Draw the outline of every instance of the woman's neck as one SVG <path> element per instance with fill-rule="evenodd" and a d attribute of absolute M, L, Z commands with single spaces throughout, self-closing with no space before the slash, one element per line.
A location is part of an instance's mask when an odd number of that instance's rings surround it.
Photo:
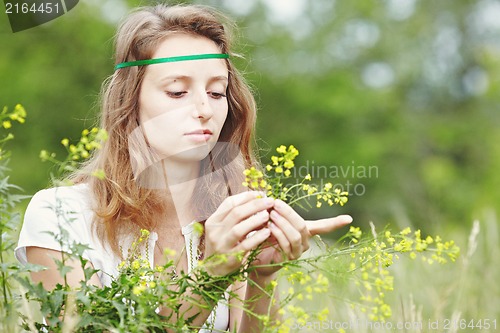
<path fill-rule="evenodd" d="M 191 223 L 194 217 L 192 213 L 193 209 L 191 200 L 198 180 L 200 169 L 200 163 L 181 163 L 177 161 L 172 161 L 165 159 L 161 162 L 165 187 L 175 208 L 176 215 L 181 227 Z"/>

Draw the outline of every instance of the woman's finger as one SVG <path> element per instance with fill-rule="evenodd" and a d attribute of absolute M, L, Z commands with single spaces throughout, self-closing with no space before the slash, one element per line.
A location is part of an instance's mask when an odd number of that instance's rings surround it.
<path fill-rule="evenodd" d="M 236 224 L 260 211 L 268 209 L 274 205 L 274 199 L 270 198 L 263 198 L 260 192 L 253 191 L 251 192 L 246 192 L 235 195 L 226 199 L 222 203 L 212 216 L 209 217 L 206 222 L 206 226 L 216 226 L 218 225 L 226 228 L 230 228 Z"/>
<path fill-rule="evenodd" d="M 270 198 L 257 198 L 244 203 L 231 209 L 221 222 L 223 224 L 227 227 L 231 228 L 236 225 L 248 219 L 254 215 L 262 211 L 266 211 L 271 208 L 274 204 L 274 199 Z"/>
<path fill-rule="evenodd" d="M 254 249 L 255 249 L 262 243 L 267 239 L 268 239 L 271 234 L 271 232 L 268 228 L 264 228 L 259 230 L 254 233 L 249 237 L 245 239 L 236 246 L 233 250 L 236 253 L 241 251 L 245 253 Z"/>
<path fill-rule="evenodd" d="M 248 192 L 243 192 L 229 197 L 224 200 L 223 201 L 212 215 L 207 220 L 219 221 L 223 220 L 228 213 L 234 208 L 239 206 L 249 201 L 262 197 L 262 193 L 255 191 L 246 191 Z"/>
<path fill-rule="evenodd" d="M 226 239 L 227 239 L 228 245 L 232 248 L 246 237 L 250 232 L 254 231 L 269 221 L 269 214 L 267 210 L 263 210 L 240 222 L 235 225 L 228 231 Z"/>
<path fill-rule="evenodd" d="M 340 215 L 336 217 L 317 220 L 309 221 L 305 221 L 307 227 L 310 234 L 313 235 L 327 233 L 342 227 L 352 222 L 353 220 L 351 216 L 347 215 Z"/>
<path fill-rule="evenodd" d="M 282 229 L 275 224 L 274 223 L 270 223 L 269 228 L 271 231 L 272 236 L 274 237 L 279 247 L 287 258 L 290 259 L 294 257 L 291 244 Z"/>
<path fill-rule="evenodd" d="M 303 252 L 309 248 L 309 244 L 308 242 L 311 235 L 303 218 L 291 207 L 283 201 L 279 199 L 275 201 L 274 210 L 279 213 L 279 215 L 283 217 L 295 230 L 299 232 L 301 236 L 302 242 Z"/>
<path fill-rule="evenodd" d="M 277 211 L 273 210 L 270 214 L 271 221 L 275 224 L 275 226 L 281 230 L 290 245 L 290 250 L 289 259 L 295 259 L 300 257 L 305 248 L 308 248 L 308 237 L 303 235 L 297 230 L 294 227 L 287 219 L 282 216 Z M 286 248 L 281 248 L 286 251 Z M 277 238 L 278 242 L 281 240 Z"/>
<path fill-rule="evenodd" d="M 277 212 L 291 222 L 296 229 L 300 232 L 305 231 L 303 232 L 307 232 L 307 229 L 303 219 L 293 208 L 283 201 L 279 199 L 275 200 L 274 208 Z"/>

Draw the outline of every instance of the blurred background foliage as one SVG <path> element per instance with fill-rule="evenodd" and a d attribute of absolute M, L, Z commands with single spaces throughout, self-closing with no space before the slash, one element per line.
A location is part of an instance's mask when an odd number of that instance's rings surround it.
<path fill-rule="evenodd" d="M 238 27 L 236 51 L 246 58 L 235 60 L 255 90 L 259 108 L 257 135 L 262 157 L 268 156 L 278 144 L 294 144 L 300 151 L 298 173 L 316 173 L 316 178 L 344 186 L 353 194 L 347 207 L 306 213 L 312 217 L 343 213 L 351 213 L 357 224 L 366 226 L 371 219 L 378 225 L 413 225 L 431 232 L 456 228 L 469 230 L 473 219 L 482 218 L 488 208 L 497 211 L 500 205 L 500 146 L 499 115 L 500 93 L 500 2 L 495 0 L 460 1 L 402 0 L 365 1 L 303 0 L 209 0 L 192 2 L 214 6 L 235 20 Z M 0 22 L 0 106 L 22 103 L 28 112 L 27 124 L 14 130 L 11 181 L 21 186 L 30 194 L 49 185 L 50 165 L 42 163 L 38 156 L 41 149 L 57 152 L 60 157 L 66 155 L 60 141 L 64 136 L 77 141 L 83 128 L 94 125 L 99 108 L 98 97 L 101 82 L 113 72 L 112 40 L 118 21 L 131 7 L 153 3 L 149 1 L 99 0 L 82 0 L 77 7 L 62 17 L 36 28 L 13 34 L 9 31 L 7 17 Z"/>

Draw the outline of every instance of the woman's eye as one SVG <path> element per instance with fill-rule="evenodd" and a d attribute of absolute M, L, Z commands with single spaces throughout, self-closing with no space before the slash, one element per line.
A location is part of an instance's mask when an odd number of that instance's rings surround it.
<path fill-rule="evenodd" d="M 217 99 L 225 98 L 227 96 L 223 93 L 215 92 L 210 92 L 208 93 L 212 98 Z"/>
<path fill-rule="evenodd" d="M 185 91 L 167 91 L 166 93 L 169 97 L 174 98 L 180 98 L 184 96 L 187 92 Z"/>

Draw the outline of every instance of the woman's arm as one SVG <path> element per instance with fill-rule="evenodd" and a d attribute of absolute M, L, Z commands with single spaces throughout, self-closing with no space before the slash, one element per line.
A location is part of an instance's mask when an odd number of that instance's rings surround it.
<path fill-rule="evenodd" d="M 270 321 L 273 322 L 277 319 L 278 314 L 277 314 L 279 302 L 271 305 L 272 298 L 267 293 L 263 292 L 270 283 L 272 281 L 276 279 L 276 273 L 265 277 L 259 277 L 255 274 L 250 273 L 247 280 L 250 281 L 245 283 L 244 293 L 245 307 L 246 311 L 242 311 L 240 315 L 240 324 L 236 332 L 247 333 L 256 333 L 261 331 L 262 327 L 262 320 L 257 316 L 262 315 L 269 316 Z M 268 293 L 272 293 L 271 289 Z"/>
<path fill-rule="evenodd" d="M 191 328 L 201 328 L 205 323 L 219 300 L 222 299 L 224 292 L 229 286 L 229 280 L 226 286 L 218 286 L 218 294 L 220 294 L 220 299 L 212 299 L 208 302 L 198 293 L 188 288 L 185 292 L 182 293 L 182 298 L 178 300 L 178 305 L 180 305 L 175 311 L 169 307 L 160 308 L 159 314 L 168 318 L 169 322 L 174 323 L 178 321 L 178 316 L 184 319 L 193 318 L 190 324 Z M 179 330 L 171 329 L 166 329 L 166 332 L 171 333 L 177 333 Z M 214 293 L 212 297 L 217 296 Z"/>
<path fill-rule="evenodd" d="M 231 294 L 234 294 L 234 296 L 230 296 L 229 301 L 229 332 L 238 332 L 238 329 L 241 323 L 241 319 L 243 314 L 244 301 L 246 292 L 246 288 L 247 282 L 245 281 L 236 281 L 231 287 Z"/>
<path fill-rule="evenodd" d="M 26 250 L 27 259 L 29 263 L 45 266 L 46 269 L 36 272 L 31 272 L 31 277 L 33 282 L 37 283 L 41 282 L 46 290 L 51 290 L 55 288 L 57 284 L 63 285 L 66 283 L 72 287 L 76 287 L 80 286 L 80 282 L 84 280 L 84 272 L 81 266 L 81 261 L 74 259 L 65 259 L 65 266 L 72 267 L 72 269 L 67 273 L 65 279 L 60 273 L 57 267 L 55 260 L 61 261 L 63 258 L 63 252 L 38 247 L 28 246 Z M 101 286 L 101 282 L 95 273 L 88 282 L 93 285 Z"/>
<path fill-rule="evenodd" d="M 28 262 L 46 267 L 46 269 L 36 272 L 31 272 L 32 282 L 37 283 L 41 282 L 46 290 L 51 290 L 55 288 L 57 284 L 65 285 L 65 284 L 76 289 L 84 279 L 84 273 L 79 260 L 66 258 L 64 265 L 72 268 L 65 277 L 61 276 L 55 261 L 63 259 L 63 253 L 59 251 L 30 246 L 26 248 L 26 253 Z M 204 323 L 212 310 L 213 305 L 208 309 L 201 309 L 197 306 L 195 306 L 189 301 L 181 301 L 182 304 L 178 312 L 182 314 L 187 318 L 198 314 L 193 322 L 193 326 L 201 327 Z M 95 273 L 89 281 L 89 284 L 100 286 L 102 285 L 97 275 Z M 194 299 L 198 302 L 204 302 L 200 299 L 197 299 L 198 295 L 193 295 L 188 290 L 185 295 Z M 166 315 L 171 315 L 170 309 L 162 309 L 159 314 Z M 170 320 L 175 321 L 174 317 Z"/>

